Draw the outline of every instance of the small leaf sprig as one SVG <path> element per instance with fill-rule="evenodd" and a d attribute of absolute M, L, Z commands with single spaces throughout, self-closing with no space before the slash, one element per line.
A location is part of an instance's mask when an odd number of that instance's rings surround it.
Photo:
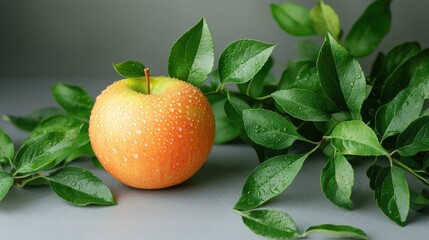
<path fill-rule="evenodd" d="M 0 128 L 0 201 L 4 198 L 14 184 L 21 187 L 27 187 L 43 185 L 49 185 L 54 193 L 66 201 L 77 206 L 95 205 L 115 205 L 116 203 L 108 187 L 96 176 L 87 170 L 78 167 L 68 166 L 75 159 L 84 156 L 94 157 L 88 135 L 88 121 L 93 104 L 91 97 L 80 87 L 60 83 L 53 86 L 52 93 L 55 99 L 63 109 L 55 108 L 46 108 L 35 111 L 26 117 L 4 116 L 5 120 L 9 121 L 19 128 L 30 131 L 30 135 L 22 144 L 15 155 L 14 150 L 14 144 L 8 135 Z"/>

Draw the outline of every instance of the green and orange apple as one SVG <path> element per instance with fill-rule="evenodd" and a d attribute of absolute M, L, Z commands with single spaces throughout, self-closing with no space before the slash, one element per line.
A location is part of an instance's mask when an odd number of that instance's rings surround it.
<path fill-rule="evenodd" d="M 207 159 L 212 147 L 215 131 L 215 124 L 212 110 L 204 94 L 196 87 L 186 82 L 177 79 L 166 77 L 149 77 L 146 78 L 130 78 L 117 81 L 105 89 L 97 98 L 90 117 L 89 133 L 92 147 L 96 156 L 105 169 L 115 178 L 128 186 L 145 189 L 156 189 L 170 187 L 184 182 L 196 173 Z"/>

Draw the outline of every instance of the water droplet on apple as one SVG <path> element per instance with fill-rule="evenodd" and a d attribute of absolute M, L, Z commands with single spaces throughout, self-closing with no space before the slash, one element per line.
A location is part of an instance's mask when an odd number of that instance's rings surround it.
<path fill-rule="evenodd" d="M 169 110 L 170 112 L 174 112 L 175 111 L 174 108 L 170 108 Z"/>
<path fill-rule="evenodd" d="M 127 162 L 128 160 L 128 158 L 126 157 L 124 157 L 124 161 Z"/>
<path fill-rule="evenodd" d="M 148 147 L 148 144 L 146 143 L 144 143 L 144 147 Z"/>
<path fill-rule="evenodd" d="M 142 121 L 145 125 L 147 122 L 144 118 Z"/>
<path fill-rule="evenodd" d="M 182 127 L 177 127 L 177 129 L 179 132 L 182 131 Z"/>
<path fill-rule="evenodd" d="M 118 153 L 118 150 L 116 148 L 112 148 L 112 152 L 116 154 Z"/>
<path fill-rule="evenodd" d="M 136 134 L 141 134 L 143 132 L 139 129 L 135 130 Z"/>
<path fill-rule="evenodd" d="M 133 140 L 133 144 L 137 145 L 138 141 L 137 143 L 137 140 Z"/>
<path fill-rule="evenodd" d="M 136 159 L 140 156 L 136 153 L 134 153 L 132 154 L 135 159 Z"/>

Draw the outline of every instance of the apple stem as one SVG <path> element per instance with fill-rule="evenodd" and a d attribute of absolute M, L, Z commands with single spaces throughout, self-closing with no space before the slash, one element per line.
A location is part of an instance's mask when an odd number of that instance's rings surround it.
<path fill-rule="evenodd" d="M 149 68 L 145 68 L 144 71 L 146 79 L 147 90 L 147 94 L 150 94 L 150 73 Z"/>

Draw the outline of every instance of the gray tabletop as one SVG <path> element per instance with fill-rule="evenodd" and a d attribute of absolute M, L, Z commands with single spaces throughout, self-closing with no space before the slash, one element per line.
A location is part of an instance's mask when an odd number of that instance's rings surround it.
<path fill-rule="evenodd" d="M 47 186 L 34 189 L 25 189 L 13 188 L 0 205 L 0 222 L 2 239 L 160 239 L 261 239 L 245 227 L 240 218 L 232 209 L 240 194 L 243 183 L 247 175 L 258 163 L 255 153 L 250 147 L 242 145 L 214 146 L 208 161 L 196 175 L 186 182 L 178 186 L 161 190 L 140 190 L 127 187 L 113 179 L 103 170 L 94 168 L 89 160 L 80 160 L 76 164 L 91 170 L 109 185 L 119 205 L 108 207 L 78 207 L 70 205 L 54 195 Z M 361 228 L 373 239 L 426 239 L 429 232 L 427 226 L 429 218 L 427 214 L 414 213 L 409 216 L 410 223 L 404 228 L 398 226 L 386 218 L 376 207 L 372 193 L 368 189 L 368 181 L 364 175 L 365 164 L 357 164 L 356 169 L 356 177 L 353 198 L 356 206 L 355 211 L 347 211 L 338 208 L 325 199 L 319 185 L 319 175 L 322 164 L 322 158 L 314 157 L 308 159 L 292 185 L 281 195 L 266 204 L 262 207 L 286 210 L 295 220 L 299 228 L 303 230 L 309 226 L 323 223 L 348 224 Z M 321 239 L 320 236 L 311 236 L 312 239 Z"/>
<path fill-rule="evenodd" d="M 214 146 L 206 163 L 197 174 L 185 183 L 175 187 L 161 190 L 140 190 L 127 187 L 113 179 L 104 170 L 96 169 L 88 159 L 79 160 L 76 165 L 87 168 L 101 178 L 112 191 L 118 202 L 118 206 L 108 207 L 75 207 L 60 199 L 47 187 L 32 189 L 13 188 L 0 204 L 0 239 L 92 239 L 230 239 L 263 239 L 253 233 L 243 224 L 240 216 L 232 210 L 240 195 L 242 187 L 247 176 L 258 164 L 257 156 L 250 146 L 238 144 Z M 295 180 L 285 192 L 262 207 L 286 210 L 302 231 L 311 226 L 325 223 L 353 225 L 362 229 L 373 239 L 427 239 L 429 217 L 428 210 L 422 213 L 411 212 L 407 226 L 403 228 L 390 221 L 377 207 L 365 173 L 370 162 L 353 162 L 355 173 L 355 183 L 352 196 L 356 210 L 348 211 L 336 207 L 324 197 L 320 187 L 320 173 L 323 163 L 323 156 L 313 156 L 306 160 L 302 169 Z M 57 82 L 67 82 L 81 86 L 93 96 L 97 95 L 111 80 L 53 79 L 48 80 L 8 79 L 0 79 L 0 114 L 25 115 L 37 108 L 56 105 L 50 93 L 50 87 Z M 9 133 L 17 148 L 28 134 L 14 128 L 8 123 L 0 120 L 0 127 Z M 316 235 L 310 235 L 311 239 L 324 239 Z"/>

